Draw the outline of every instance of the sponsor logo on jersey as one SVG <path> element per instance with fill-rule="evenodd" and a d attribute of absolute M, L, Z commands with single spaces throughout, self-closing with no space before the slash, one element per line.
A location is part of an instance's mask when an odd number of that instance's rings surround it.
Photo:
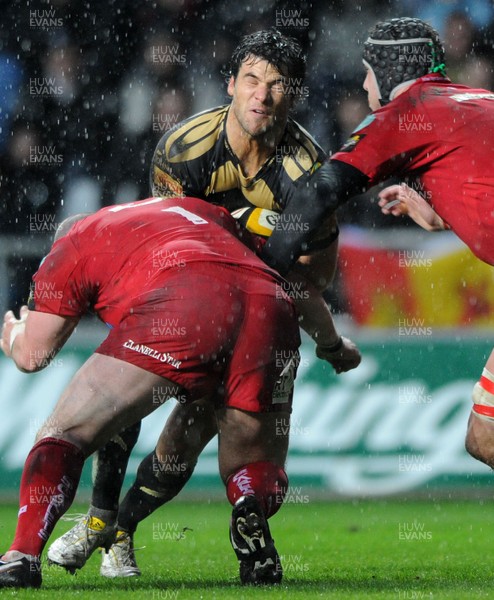
<path fill-rule="evenodd" d="M 153 182 L 154 188 L 159 194 L 165 196 L 169 195 L 174 196 L 183 196 L 183 189 L 181 184 L 170 175 L 156 166 L 154 166 L 154 178 Z"/>
<path fill-rule="evenodd" d="M 355 134 L 357 135 L 352 135 L 345 143 L 339 151 L 342 152 L 349 152 L 353 151 L 356 146 L 365 136 L 365 134 Z"/>
<path fill-rule="evenodd" d="M 150 357 L 162 362 L 169 364 L 175 368 L 179 369 L 182 361 L 178 360 L 173 357 L 168 353 L 164 352 L 160 352 L 150 347 L 143 344 L 138 344 L 130 339 L 125 342 L 123 346 L 128 349 Z"/>

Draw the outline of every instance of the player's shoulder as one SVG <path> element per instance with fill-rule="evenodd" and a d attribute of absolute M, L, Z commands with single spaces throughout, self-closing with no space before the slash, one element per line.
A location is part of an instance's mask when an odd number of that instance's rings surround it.
<path fill-rule="evenodd" d="M 287 122 L 286 131 L 286 135 L 293 139 L 301 148 L 305 148 L 309 150 L 312 157 L 315 159 L 322 156 L 326 158 L 326 154 L 322 147 L 308 131 L 299 123 L 290 117 Z"/>
<path fill-rule="evenodd" d="M 214 145 L 219 138 L 228 109 L 229 105 L 226 105 L 206 110 L 187 118 L 179 123 L 163 135 L 158 144 L 157 148 L 157 152 L 165 155 L 168 161 L 173 162 L 180 160 L 190 160 L 200 154 L 204 153 Z"/>
<path fill-rule="evenodd" d="M 178 132 L 182 133 L 192 131 L 197 127 L 205 124 L 206 123 L 211 125 L 212 127 L 221 125 L 228 111 L 229 105 L 224 105 L 208 109 L 207 109 L 188 117 L 179 123 L 166 134 L 166 137 L 171 137 Z"/>
<path fill-rule="evenodd" d="M 311 134 L 295 120 L 289 118 L 287 124 L 284 135 L 279 148 L 284 157 L 283 162 L 286 170 L 296 166 L 296 170 L 309 173 L 316 169 L 322 163 L 327 159 L 327 154 Z"/>

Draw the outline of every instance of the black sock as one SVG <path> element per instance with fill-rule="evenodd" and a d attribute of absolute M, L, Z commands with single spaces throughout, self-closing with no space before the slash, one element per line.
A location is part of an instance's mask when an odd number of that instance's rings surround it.
<path fill-rule="evenodd" d="M 183 488 L 193 473 L 193 469 L 183 464 L 168 465 L 160 463 L 156 454 L 152 451 L 141 463 L 138 469 L 135 482 L 127 493 L 119 508 L 117 529 L 131 533 L 135 531 L 139 523 L 161 506 L 176 496 Z"/>
<path fill-rule="evenodd" d="M 118 510 L 119 499 L 129 458 L 138 438 L 141 426 L 141 421 L 124 430 L 114 437 L 104 446 L 96 452 L 93 458 L 93 488 L 91 505 L 100 509 L 114 511 Z"/>

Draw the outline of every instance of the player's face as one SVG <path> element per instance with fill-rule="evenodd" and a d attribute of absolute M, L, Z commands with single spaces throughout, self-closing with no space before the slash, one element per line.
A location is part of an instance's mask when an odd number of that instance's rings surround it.
<path fill-rule="evenodd" d="M 380 95 L 376 79 L 374 73 L 371 68 L 366 67 L 366 75 L 363 86 L 364 90 L 367 92 L 368 98 L 368 103 L 371 110 L 374 111 L 381 107 L 380 100 Z"/>
<path fill-rule="evenodd" d="M 265 60 L 252 57 L 245 60 L 242 64 L 236 77 L 231 78 L 228 87 L 228 93 L 232 98 L 231 109 L 243 132 L 254 138 L 259 138 L 266 134 L 275 134 L 284 130 L 293 98 L 288 93 L 288 84 L 285 78 L 271 65 Z"/>

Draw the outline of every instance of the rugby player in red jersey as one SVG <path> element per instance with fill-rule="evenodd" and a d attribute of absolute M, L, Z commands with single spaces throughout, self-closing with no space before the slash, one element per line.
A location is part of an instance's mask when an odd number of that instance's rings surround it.
<path fill-rule="evenodd" d="M 409 211 L 417 222 L 428 229 L 452 229 L 478 258 L 494 266 L 494 176 L 492 172 L 492 141 L 494 137 L 494 92 L 453 83 L 445 74 L 444 51 L 437 32 L 423 20 L 409 18 L 398 18 L 376 24 L 364 45 L 365 89 L 373 112 L 360 124 L 343 147 L 315 173 L 308 190 L 280 216 L 279 231 L 275 231 L 264 248 L 264 259 L 282 273 L 286 273 L 323 217 L 333 212 L 353 195 L 394 175 L 422 190 L 424 198 L 393 188 L 382 193 L 380 203 L 383 211 L 393 214 Z M 473 405 L 466 438 L 466 448 L 472 456 L 494 468 L 494 352 L 473 391 Z M 300 219 L 306 226 L 305 233 L 282 231 L 283 220 Z M 388 206 L 396 198 L 403 206 Z"/>
<path fill-rule="evenodd" d="M 274 30 L 256 32 L 244 37 L 233 53 L 228 72 L 228 93 L 232 99 L 230 104 L 210 109 L 187 119 L 166 133 L 158 143 L 151 166 L 151 185 L 155 196 L 192 195 L 225 207 L 253 232 L 266 236 L 270 234 L 277 215 L 295 200 L 310 176 L 326 158 L 326 154 L 313 138 L 289 115 L 298 94 L 304 93 L 305 60 L 299 42 Z M 71 570 L 81 567 L 98 546 L 108 546 L 117 531 L 116 541 L 102 557 L 101 575 L 110 577 L 139 575 L 140 571 L 135 560 L 132 537 L 139 522 L 178 494 L 190 478 L 200 453 L 217 432 L 217 424 L 210 402 L 176 405 L 154 451 L 141 463 L 136 480 L 119 507 L 119 496 L 129 456 L 137 438 L 139 426 L 135 425 L 122 432 L 95 454 L 96 473 L 90 507 L 85 518 L 53 543 L 48 550 L 48 560 Z M 360 363 L 360 354 L 351 341 L 340 337 L 334 326 L 329 309 L 321 294 L 332 280 L 336 264 L 338 229 L 334 215 L 330 215 L 319 226 L 295 268 L 296 298 L 302 326 L 316 342 L 316 355 L 326 360 L 340 373 L 355 367 Z M 158 456 L 163 458 L 163 471 L 154 469 Z M 302 226 L 295 220 L 286 227 L 290 230 Z"/>
<path fill-rule="evenodd" d="M 185 403 L 211 397 L 219 426 L 219 468 L 233 509 L 231 537 L 243 558 L 245 579 L 261 573 L 275 583 L 280 580 L 278 557 L 266 519 L 279 509 L 287 483 L 284 465 L 289 437 L 276 430 L 277 418 L 289 420 L 300 338 L 295 306 L 283 289 L 283 280 L 237 238 L 237 225 L 227 210 L 194 198 L 158 198 L 105 208 L 73 225 L 54 245 L 35 275 L 31 311 L 23 306 L 19 320 L 9 311 L 5 314 L 0 348 L 24 372 L 35 372 L 45 367 L 66 342 L 82 315 L 91 310 L 110 326 L 110 333 L 72 379 L 41 430 L 24 466 L 20 489 L 20 508 L 14 542 L 0 560 L 0 587 L 39 587 L 42 581 L 40 555 L 55 525 L 73 501 L 85 458 L 128 425 L 152 412 L 158 406 L 152 401 L 153 389 L 158 386 L 170 397 L 181 397 Z M 175 333 L 163 336 L 156 332 L 152 322 L 173 318 L 179 325 Z M 165 265 L 157 258 L 169 255 L 180 259 Z M 33 499 L 31 492 L 33 486 L 46 492 Z M 46 294 L 47 286 L 58 293 Z M 263 343 L 257 337 L 261 328 Z"/>

